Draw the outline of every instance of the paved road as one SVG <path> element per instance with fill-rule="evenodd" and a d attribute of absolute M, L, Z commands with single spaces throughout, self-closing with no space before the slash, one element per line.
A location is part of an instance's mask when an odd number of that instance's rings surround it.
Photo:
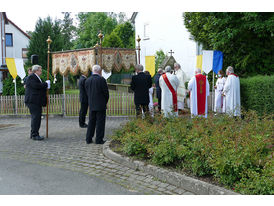
<path fill-rule="evenodd" d="M 86 194 L 84 189 L 89 188 L 90 190 L 88 194 L 95 194 L 94 185 L 98 189 L 96 194 L 194 194 L 158 180 L 148 174 L 125 167 L 105 157 L 102 153 L 102 145 L 91 144 L 87 145 L 85 142 L 86 129 L 79 128 L 77 118 L 66 118 L 58 117 L 49 119 L 49 138 L 43 141 L 34 141 L 29 138 L 30 122 L 30 118 L 0 118 L 0 124 L 14 124 L 12 127 L 0 128 L 0 176 L 2 179 L 0 182 L 0 194 Z M 114 130 L 127 121 L 124 119 L 118 119 L 108 118 L 106 122 L 106 137 L 110 136 Z M 30 185 L 25 192 L 24 187 L 14 188 L 17 183 L 28 184 Z M 45 120 L 42 120 L 40 134 L 45 136 Z M 72 184 L 76 186 L 78 181 L 82 186 L 86 181 L 92 184 L 86 184 L 81 190 L 77 187 L 73 188 Z M 59 180 L 58 184 L 64 185 L 65 190 L 58 188 L 53 180 Z M 1 181 L 8 186 L 6 190 L 2 190 Z M 19 169 L 13 173 L 9 173 L 15 168 Z M 39 179 L 39 175 L 49 173 L 49 175 L 42 175 Z M 46 182 L 47 188 L 42 187 Z M 16 177 L 12 183 L 12 177 Z M 37 189 L 31 190 L 32 186 Z M 75 177 L 75 181 L 74 179 L 68 177 Z M 36 173 L 33 171 L 41 171 Z M 66 180 L 66 177 L 71 180 Z"/>
<path fill-rule="evenodd" d="M 96 177 L 92 177 L 86 174 L 71 171 L 53 167 L 41 166 L 41 165 L 5 158 L 0 158 L 0 195 L 44 195 L 42 194 L 52 195 L 56 194 L 63 195 L 114 195 L 139 194 L 133 191 L 129 191 L 119 185 L 108 182 Z"/>

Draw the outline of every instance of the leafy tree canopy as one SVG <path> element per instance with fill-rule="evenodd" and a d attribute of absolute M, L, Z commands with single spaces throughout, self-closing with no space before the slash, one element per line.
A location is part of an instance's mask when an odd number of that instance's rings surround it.
<path fill-rule="evenodd" d="M 77 31 L 78 38 L 76 42 L 75 48 L 79 49 L 80 48 L 90 48 L 94 46 L 99 41 L 98 36 L 100 29 L 105 36 L 110 34 L 113 30 L 117 24 L 117 20 L 108 16 L 107 13 L 101 12 L 92 12 L 84 13 L 82 12 L 78 14 L 79 24 Z"/>
<path fill-rule="evenodd" d="M 186 27 L 191 34 L 193 39 L 203 45 L 203 49 L 216 50 L 221 50 L 224 54 L 224 68 L 230 65 L 234 66 L 236 73 L 242 76 L 252 76 L 258 74 L 273 74 L 274 62 L 273 64 L 274 44 L 274 13 L 242 12 L 233 13 L 221 12 L 185 12 L 183 16 Z"/>
<path fill-rule="evenodd" d="M 103 42 L 103 46 L 106 47 L 111 47 L 130 48 L 135 48 L 135 38 L 134 29 L 131 23 L 127 22 L 125 22 L 125 23 L 117 25 L 110 35 L 106 35 Z M 116 41 L 118 42 L 115 42 Z"/>

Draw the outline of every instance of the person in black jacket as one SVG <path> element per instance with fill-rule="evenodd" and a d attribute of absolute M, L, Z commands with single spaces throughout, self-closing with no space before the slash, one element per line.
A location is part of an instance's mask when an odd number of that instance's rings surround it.
<path fill-rule="evenodd" d="M 27 72 L 28 70 L 28 76 L 26 76 L 23 80 L 24 83 L 23 84 L 25 89 L 26 87 L 27 78 L 32 74 L 32 67 L 31 67 L 29 68 L 28 68 Z"/>
<path fill-rule="evenodd" d="M 86 125 L 85 121 L 88 108 L 88 98 L 86 92 L 85 86 L 85 82 L 87 78 L 83 73 L 80 77 L 79 83 L 80 97 L 80 101 L 81 105 L 79 115 L 79 125 L 81 128 L 85 128 L 87 127 L 87 123 Z"/>
<path fill-rule="evenodd" d="M 156 94 L 158 101 L 158 111 L 161 112 L 161 89 L 159 85 L 159 80 L 161 76 L 163 73 L 163 72 L 162 68 L 159 68 L 157 73 L 154 77 L 154 79 L 156 90 Z"/>
<path fill-rule="evenodd" d="M 149 103 L 149 88 L 153 87 L 152 86 L 152 80 L 150 75 L 145 75 L 145 73 L 143 71 L 143 65 L 139 64 L 138 64 L 135 66 L 135 70 L 138 74 L 132 77 L 131 86 L 131 88 L 134 92 L 134 102 L 136 106 L 136 113 L 137 117 L 140 117 L 141 115 L 141 110 L 143 110 L 144 114 L 147 116 L 149 116 L 149 111 L 148 107 Z"/>
<path fill-rule="evenodd" d="M 95 143 L 98 144 L 103 144 L 106 142 L 102 139 L 104 138 L 105 126 L 107 103 L 109 99 L 109 93 L 107 83 L 105 79 L 101 76 L 102 70 L 100 66 L 98 65 L 94 65 L 92 69 L 93 74 L 86 80 L 85 85 L 86 90 L 88 98 L 89 110 L 89 121 L 86 136 L 86 143 L 88 144 L 92 143 L 92 139 L 94 135 L 95 131 L 95 127 L 96 129 L 96 139 Z"/>
<path fill-rule="evenodd" d="M 42 106 L 46 106 L 47 101 L 46 98 L 46 90 L 50 88 L 50 80 L 45 81 L 47 82 L 42 82 L 41 78 L 40 77 L 42 73 L 42 67 L 39 65 L 33 65 L 32 70 L 33 74 L 32 74 L 27 78 L 26 85 L 25 102 L 28 107 L 30 111 L 31 117 L 31 133 L 30 137 L 34 140 L 43 140 L 44 138 L 39 135 L 39 131 L 41 123 Z"/>

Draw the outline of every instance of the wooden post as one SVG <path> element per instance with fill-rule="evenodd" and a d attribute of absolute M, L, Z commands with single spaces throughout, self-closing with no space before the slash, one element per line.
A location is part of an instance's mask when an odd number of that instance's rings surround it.
<path fill-rule="evenodd" d="M 103 66 L 102 63 L 103 65 L 102 54 L 102 43 L 103 33 L 102 35 L 101 30 L 98 36 L 100 40 L 100 66 L 103 70 Z"/>
<path fill-rule="evenodd" d="M 49 67 L 50 51 L 50 44 L 52 43 L 52 39 L 51 41 L 50 37 L 49 35 L 47 40 L 46 40 L 48 44 L 48 50 L 47 54 L 48 52 L 47 65 L 47 80 L 49 80 Z M 48 114 L 49 98 L 49 91 L 47 88 L 47 106 L 46 121 L 46 138 L 48 138 Z"/>
<path fill-rule="evenodd" d="M 141 48 L 140 50 L 140 45 L 141 37 L 140 39 L 139 34 L 137 40 L 138 44 L 137 48 L 138 52 L 138 64 L 140 64 L 140 52 Z"/>

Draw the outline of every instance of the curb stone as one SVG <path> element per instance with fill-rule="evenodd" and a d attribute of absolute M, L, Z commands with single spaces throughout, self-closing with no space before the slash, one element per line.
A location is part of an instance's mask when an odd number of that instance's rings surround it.
<path fill-rule="evenodd" d="M 240 195 L 240 194 L 212 184 L 205 182 L 174 172 L 169 171 L 169 170 L 158 167 L 153 165 L 147 164 L 138 160 L 134 160 L 128 157 L 123 156 L 111 150 L 109 146 L 110 146 L 111 141 L 107 141 L 103 146 L 103 154 L 107 157 L 119 163 L 132 169 L 142 171 L 147 173 L 157 178 L 162 181 L 166 182 L 170 184 L 200 195 Z"/>

